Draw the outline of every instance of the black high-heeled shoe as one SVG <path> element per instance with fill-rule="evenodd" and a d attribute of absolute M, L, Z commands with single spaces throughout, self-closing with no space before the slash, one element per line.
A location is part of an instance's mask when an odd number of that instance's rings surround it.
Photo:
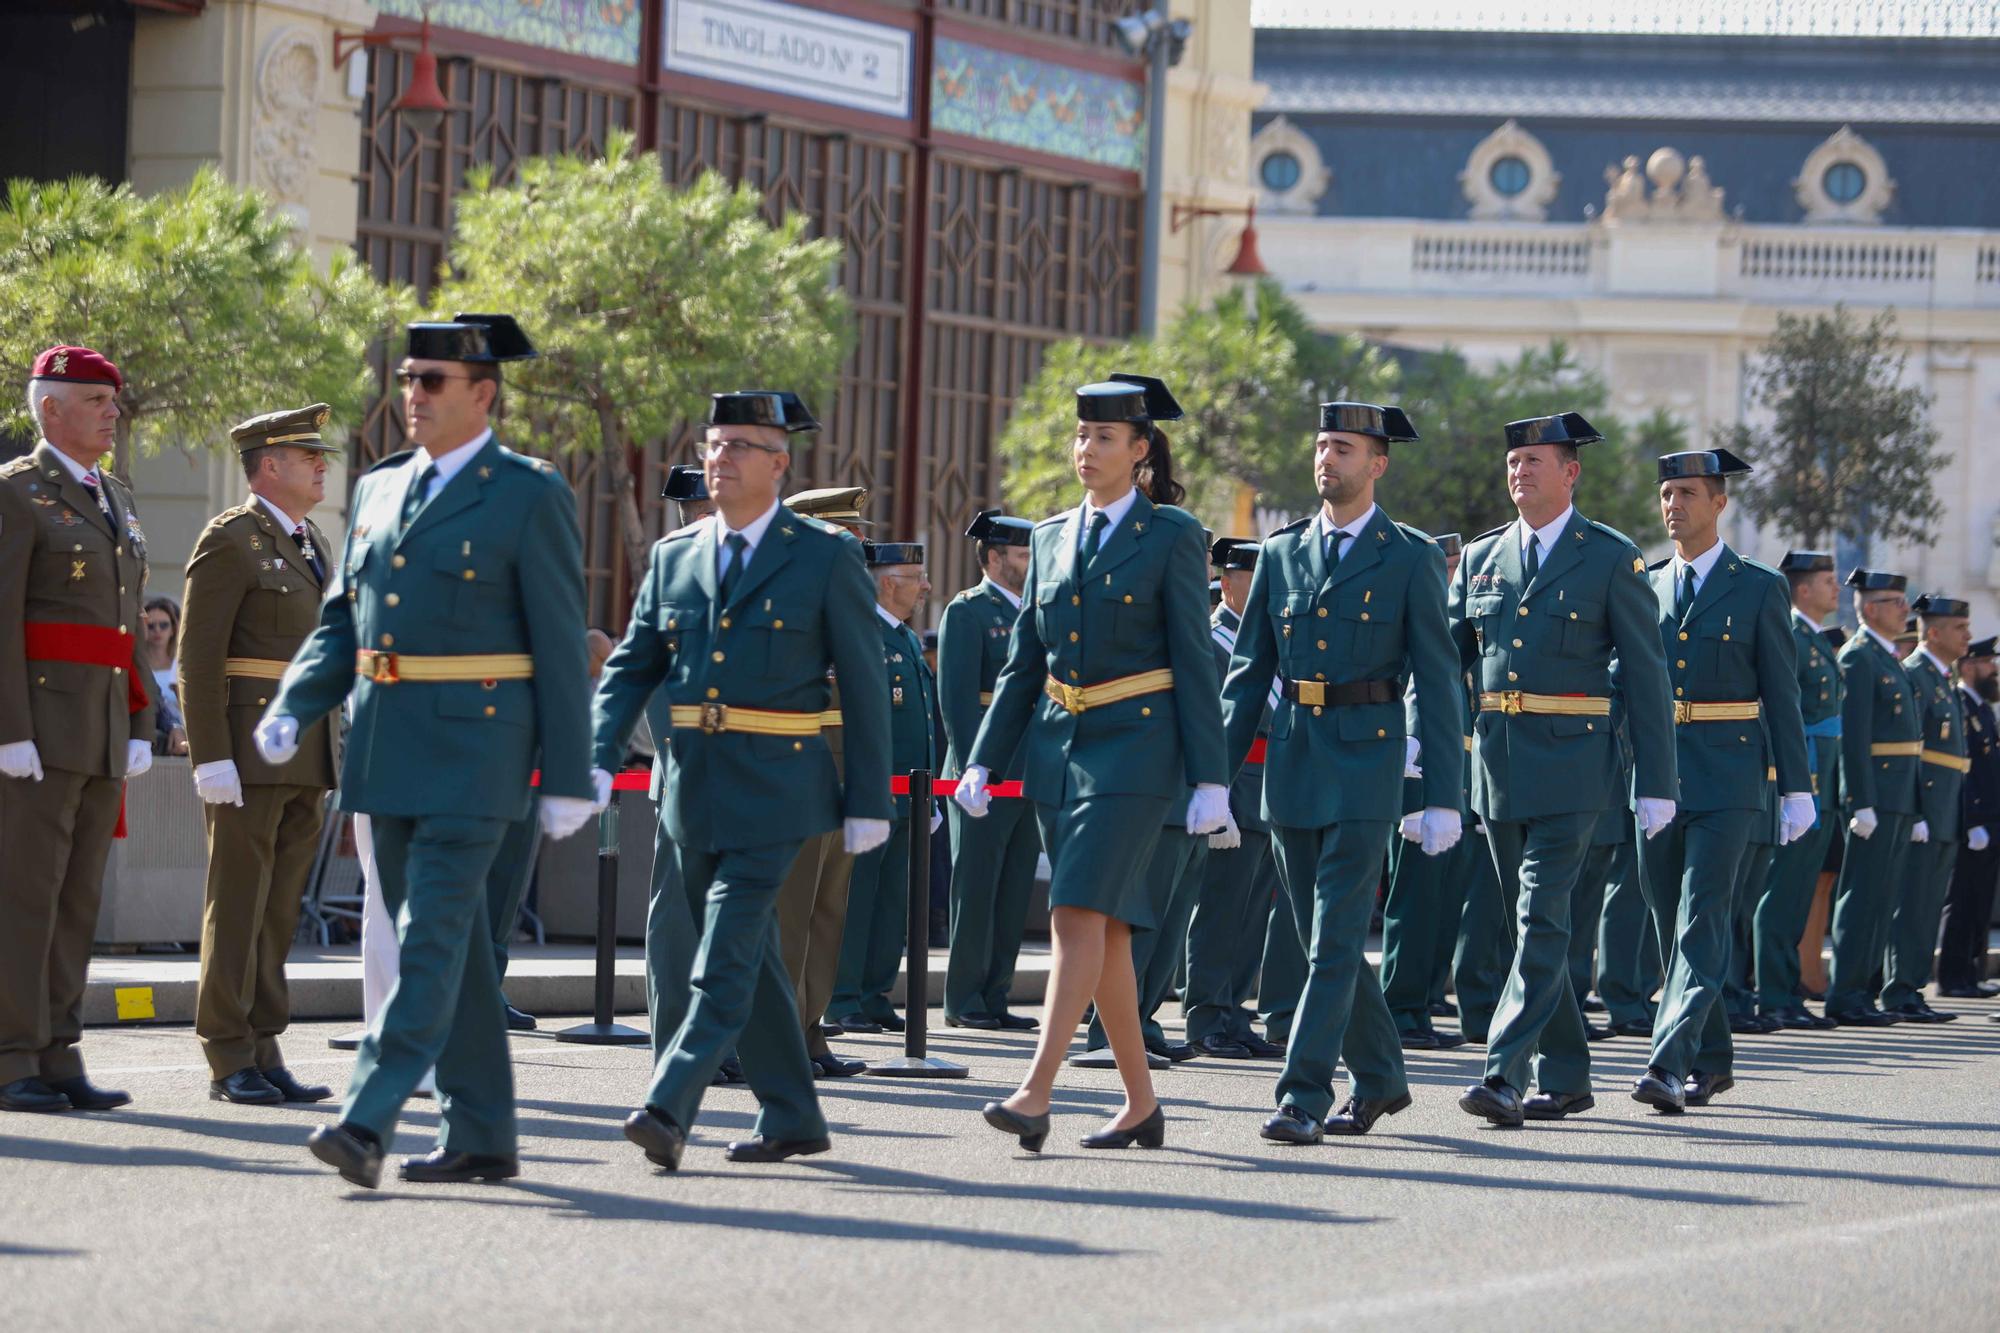
<path fill-rule="evenodd" d="M 1034 1116 L 1023 1115 L 1007 1107 L 1000 1101 L 985 1103 L 982 1113 L 987 1123 L 1001 1132 L 1017 1136 L 1021 1147 L 1029 1153 L 1039 1153 L 1048 1134 L 1051 1116 L 1047 1112 Z"/>
<path fill-rule="evenodd" d="M 1145 1148 L 1158 1148 L 1164 1145 L 1165 1118 L 1163 1106 L 1156 1103 L 1155 1109 L 1148 1117 L 1127 1129 L 1108 1128 L 1083 1137 L 1079 1141 L 1082 1147 L 1088 1149 L 1121 1149 L 1136 1145 Z"/>

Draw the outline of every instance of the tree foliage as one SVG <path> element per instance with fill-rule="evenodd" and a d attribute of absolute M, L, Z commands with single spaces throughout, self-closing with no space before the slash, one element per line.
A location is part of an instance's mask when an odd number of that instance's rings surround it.
<path fill-rule="evenodd" d="M 402 320 L 410 304 L 406 290 L 381 285 L 349 252 L 339 252 L 324 272 L 293 242 L 291 221 L 254 190 L 229 184 L 213 167 L 203 167 L 185 187 L 147 196 L 87 177 L 52 183 L 9 181 L 0 230 L 0 357 L 23 385 L 36 353 L 59 342 L 91 346 L 116 363 L 124 377 L 115 467 L 125 472 L 135 449 L 148 454 L 169 444 L 226 446 L 229 426 L 254 414 L 323 400 L 333 406 L 336 424 L 355 424 L 375 384 L 366 356 L 368 344 Z M 34 429 L 24 402 L 10 399 L 0 426 L 21 434 Z"/>
<path fill-rule="evenodd" d="M 795 389 L 817 404 L 832 384 L 850 337 L 849 305 L 836 280 L 840 243 L 807 237 L 807 220 L 794 214 L 773 225 L 765 220 L 759 193 L 709 173 L 684 190 L 668 186 L 654 157 L 636 152 L 631 134 L 611 135 L 603 157 L 558 156 L 523 159 L 516 182 L 498 187 L 489 168 L 473 172 L 457 202 L 451 266 L 435 299 L 439 310 L 499 310 L 513 313 L 537 344 L 540 358 L 508 368 L 508 393 L 519 412 L 510 419 L 510 437 L 547 451 L 604 449 L 618 459 L 701 418 L 711 392 L 763 386 Z M 630 467 L 617 467 L 621 532 L 633 568 L 642 567 L 646 541 Z"/>
<path fill-rule="evenodd" d="M 1872 539 L 1930 546 L 1943 511 L 1932 481 L 1947 459 L 1928 414 L 1931 398 L 1924 390 L 1901 383 L 1906 359 L 1897 347 L 1894 315 L 1886 310 L 1862 325 L 1842 306 L 1830 313 L 1803 317 L 1779 313 L 1772 338 L 1748 378 L 1750 399 L 1768 413 L 1769 425 L 1737 424 L 1714 432 L 1714 441 L 1757 465 L 1754 473 L 1735 484 L 1748 506 L 1768 522 L 1812 548 L 1838 536 L 1867 548 Z"/>

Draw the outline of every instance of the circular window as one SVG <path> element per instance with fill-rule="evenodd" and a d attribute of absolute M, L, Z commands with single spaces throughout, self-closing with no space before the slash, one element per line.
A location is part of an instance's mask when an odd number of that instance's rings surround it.
<path fill-rule="evenodd" d="M 1531 177 L 1530 167 L 1521 157 L 1507 156 L 1494 161 L 1489 171 L 1489 180 L 1495 190 L 1503 196 L 1511 197 L 1519 195 L 1528 187 Z"/>
<path fill-rule="evenodd" d="M 1827 196 L 1838 204 L 1849 204 L 1860 198 L 1867 186 L 1867 175 L 1861 166 L 1852 162 L 1837 162 L 1827 169 L 1822 178 L 1822 186 Z"/>
<path fill-rule="evenodd" d="M 1260 178 L 1264 187 L 1274 193 L 1286 192 L 1298 184 L 1302 175 L 1302 166 L 1298 157 L 1289 151 L 1276 151 L 1265 156 L 1260 165 Z"/>

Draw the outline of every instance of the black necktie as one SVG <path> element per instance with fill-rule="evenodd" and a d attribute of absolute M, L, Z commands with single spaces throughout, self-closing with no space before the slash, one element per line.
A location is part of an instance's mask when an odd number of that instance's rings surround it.
<path fill-rule="evenodd" d="M 305 525 L 301 522 L 291 531 L 294 539 L 317 580 L 323 581 L 324 576 L 322 566 Z"/>
<path fill-rule="evenodd" d="M 1538 572 L 1540 563 L 1539 548 L 1539 536 L 1532 536 L 1528 548 L 1524 562 L 1525 576 L 1526 580 L 1532 581 Z"/>
<path fill-rule="evenodd" d="M 436 464 L 432 463 L 427 465 L 420 474 L 415 484 L 406 495 L 401 518 L 402 525 L 406 530 L 423 506 L 431 484 L 437 472 Z"/>
<path fill-rule="evenodd" d="M 1329 533 L 1325 548 L 1327 566 L 1330 572 L 1340 563 L 1343 544 L 1349 534 L 1342 530 L 1336 529 Z"/>
<path fill-rule="evenodd" d="M 747 538 L 741 532 L 731 532 L 724 538 L 728 553 L 719 586 L 718 601 L 720 606 L 727 607 L 746 563 Z"/>
<path fill-rule="evenodd" d="M 1108 516 L 1102 511 L 1098 511 L 1092 517 L 1083 545 L 1083 562 L 1086 567 L 1099 551 L 1104 533 L 1109 524 Z"/>
<path fill-rule="evenodd" d="M 1683 565 L 1676 605 L 1676 619 L 1685 619 L 1695 599 L 1696 594 L 1695 579 L 1695 571 L 1691 565 Z"/>
<path fill-rule="evenodd" d="M 115 537 L 117 529 L 117 520 L 105 495 L 95 472 L 86 472 L 81 479 L 83 485 L 92 495 L 100 511 L 110 525 Z"/>

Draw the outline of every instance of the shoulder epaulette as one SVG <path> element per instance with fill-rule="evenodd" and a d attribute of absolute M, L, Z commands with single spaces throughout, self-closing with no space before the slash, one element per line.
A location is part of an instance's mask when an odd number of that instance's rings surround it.
<path fill-rule="evenodd" d="M 24 455 L 4 464 L 0 464 L 0 477 L 10 477 L 35 468 L 35 462 L 32 455 Z"/>
<path fill-rule="evenodd" d="M 1636 546 L 1627 535 L 1617 529 L 1591 519 L 1584 517 L 1583 522 L 1584 527 L 1611 538 L 1621 544 L 1631 546 L 1636 550 Z"/>
<path fill-rule="evenodd" d="M 1673 557 L 1669 556 L 1653 564 L 1646 567 L 1648 571 L 1657 571 L 1670 565 Z"/>
<path fill-rule="evenodd" d="M 1764 563 L 1750 558 L 1739 555 L 1738 560 L 1746 566 L 1760 573 L 1776 578 L 1784 578 L 1783 574 L 1773 566 Z"/>
<path fill-rule="evenodd" d="M 1435 540 L 1431 535 L 1412 525 L 1398 521 L 1394 521 L 1393 526 L 1401 530 L 1405 535 L 1428 544 L 1435 545 Z"/>
<path fill-rule="evenodd" d="M 552 473 L 556 471 L 554 465 L 547 460 L 520 453 L 502 445 L 498 451 L 501 457 L 518 465 L 542 473 Z"/>
<path fill-rule="evenodd" d="M 659 539 L 659 544 L 692 538 L 700 532 L 702 523 L 706 521 L 705 518 L 669 532 Z"/>
<path fill-rule="evenodd" d="M 1311 515 L 1274 530 L 1267 534 L 1267 540 L 1272 537 L 1300 532 L 1304 530 L 1313 520 Z"/>
<path fill-rule="evenodd" d="M 1499 536 L 1513 525 L 1510 521 L 1478 535 L 1471 540 L 1478 541 Z"/>
<path fill-rule="evenodd" d="M 1178 506 L 1163 504 L 1155 504 L 1154 511 L 1156 519 L 1163 519 L 1168 522 L 1180 524 L 1200 530 L 1202 525 L 1190 512 Z"/>
<path fill-rule="evenodd" d="M 396 452 L 382 459 L 365 470 L 364 475 L 380 470 L 400 465 L 409 459 L 418 451 L 413 449 Z"/>
<path fill-rule="evenodd" d="M 1036 529 L 1053 525 L 1058 525 L 1067 520 L 1071 511 L 1066 510 L 1039 521 L 1034 525 Z"/>

